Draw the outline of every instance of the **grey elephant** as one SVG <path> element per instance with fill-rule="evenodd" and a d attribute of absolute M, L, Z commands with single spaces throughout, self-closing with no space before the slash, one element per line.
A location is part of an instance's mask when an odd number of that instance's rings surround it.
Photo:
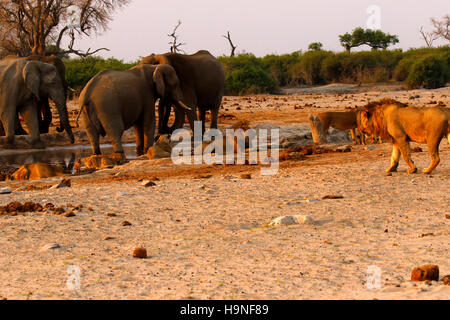
<path fill-rule="evenodd" d="M 160 55 L 153 54 L 142 59 L 141 64 L 155 64 L 153 65 L 166 64 L 171 65 L 175 70 L 180 80 L 181 86 L 186 103 L 190 106 L 198 108 L 199 117 L 203 124 L 203 131 L 205 131 L 206 110 L 211 110 L 212 114 L 211 121 L 211 128 L 217 128 L 218 119 L 218 115 L 221 104 L 225 86 L 225 76 L 222 65 L 215 57 L 205 50 L 201 50 L 194 54 L 190 55 L 186 55 L 175 53 L 167 53 Z M 159 133 L 171 133 L 175 130 L 183 126 L 186 113 L 192 130 L 193 128 L 193 123 L 197 118 L 196 109 L 186 112 L 180 109 L 175 109 L 175 122 L 172 127 L 168 128 L 168 121 L 170 116 L 171 106 L 168 102 L 161 99 L 159 109 L 159 121 L 158 125 Z"/>
<path fill-rule="evenodd" d="M 72 144 L 74 143 L 74 136 L 69 122 L 66 101 L 66 96 L 65 89 L 58 74 L 57 69 L 52 65 L 46 63 L 35 61 L 27 61 L 19 59 L 13 59 L 0 62 L 0 118 L 3 125 L 6 137 L 5 148 L 14 148 L 15 132 L 18 112 L 20 113 L 28 127 L 31 140 L 32 147 L 38 149 L 43 149 L 45 146 L 40 139 L 39 118 L 37 105 L 41 96 L 48 96 L 55 104 L 59 114 L 61 126 L 66 132 Z"/>
<path fill-rule="evenodd" d="M 28 61 L 37 61 L 47 63 L 52 65 L 56 68 L 59 75 L 67 97 L 67 93 L 69 88 L 67 82 L 65 78 L 65 66 L 62 60 L 54 55 L 48 56 L 33 55 L 26 57 L 20 57 L 11 55 L 6 57 L 1 61 L 21 59 Z M 49 97 L 45 94 L 41 96 L 37 106 L 38 110 L 39 123 L 40 133 L 49 133 L 49 128 L 51 124 L 52 120 L 52 116 L 51 109 L 49 103 Z M 21 124 L 19 120 L 20 119 L 16 119 L 16 135 L 25 135 L 26 133 Z M 57 130 L 58 132 L 62 132 L 64 130 L 58 127 Z"/>
<path fill-rule="evenodd" d="M 174 69 L 167 65 L 158 66 L 142 65 L 123 71 L 103 70 L 90 80 L 81 93 L 79 99 L 80 115 L 82 115 L 85 129 L 91 144 L 94 155 L 100 155 L 99 137 L 107 134 L 111 139 L 114 153 L 123 153 L 121 138 L 125 130 L 134 127 L 136 136 L 137 154 L 142 156 L 153 145 L 155 130 L 155 101 L 160 98 L 175 104 L 179 109 L 191 110 L 185 103 L 180 87 L 178 78 Z"/>

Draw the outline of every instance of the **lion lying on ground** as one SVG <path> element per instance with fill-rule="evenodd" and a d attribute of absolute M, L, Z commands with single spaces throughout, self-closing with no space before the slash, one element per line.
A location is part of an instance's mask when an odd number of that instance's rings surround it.
<path fill-rule="evenodd" d="M 8 180 L 38 180 L 47 178 L 60 176 L 64 176 L 62 166 L 58 165 L 52 165 L 44 163 L 35 163 L 37 164 L 25 165 L 21 166 L 18 170 L 14 172 Z"/>
<path fill-rule="evenodd" d="M 358 128 L 357 121 L 357 112 L 356 108 L 355 110 L 343 112 L 326 112 L 318 113 L 317 116 L 319 119 L 321 121 L 324 133 L 327 134 L 330 127 L 340 130 L 350 130 L 353 142 L 356 144 L 365 144 L 364 137 L 361 133 L 359 139 L 354 130 Z"/>
<path fill-rule="evenodd" d="M 429 174 L 436 168 L 440 161 L 439 154 L 439 146 L 442 139 L 448 135 L 449 119 L 447 113 L 443 108 L 424 108 L 410 107 L 397 101 L 389 99 L 385 99 L 380 101 L 368 104 L 363 110 L 358 112 L 358 123 L 360 132 L 378 136 L 390 142 L 394 145 L 391 160 L 391 164 L 386 172 L 393 172 L 397 170 L 399 162 L 400 153 L 410 168 L 409 173 L 416 173 L 417 169 L 411 158 L 410 141 L 427 144 L 432 161 L 429 167 L 422 172 Z"/>

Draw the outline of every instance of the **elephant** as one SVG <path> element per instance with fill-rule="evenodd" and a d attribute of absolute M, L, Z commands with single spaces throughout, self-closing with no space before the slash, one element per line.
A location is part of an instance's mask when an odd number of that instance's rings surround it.
<path fill-rule="evenodd" d="M 191 130 L 197 117 L 195 108 L 198 108 L 199 117 L 202 122 L 202 130 L 205 131 L 205 125 L 206 111 L 211 109 L 212 113 L 211 128 L 217 128 L 218 115 L 225 87 L 225 75 L 221 63 L 206 50 L 201 50 L 194 54 L 190 55 L 186 55 L 175 53 L 167 53 L 160 55 L 153 54 L 142 59 L 140 64 L 151 64 L 155 65 L 166 64 L 171 65 L 175 70 L 179 78 L 182 91 L 187 105 L 194 107 L 193 111 L 185 112 L 179 108 L 175 110 L 175 122 L 172 127 L 168 128 L 168 122 L 170 115 L 171 105 L 161 99 L 159 107 L 159 116 L 158 129 L 160 134 L 171 133 L 175 130 L 183 126 L 186 113 L 189 119 Z"/>
<path fill-rule="evenodd" d="M 112 143 L 114 153 L 123 153 L 121 138 L 125 130 L 134 127 L 136 138 L 136 148 L 138 156 L 144 155 L 153 144 L 155 132 L 155 103 L 158 98 L 167 100 L 184 110 L 192 110 L 183 101 L 184 99 L 175 70 L 171 66 L 165 65 L 158 66 L 140 65 L 125 71 L 103 70 L 91 79 L 83 89 L 79 98 L 79 110 L 78 119 L 82 114 L 84 126 L 90 142 L 94 155 L 101 155 L 98 137 L 108 135 Z"/>
<path fill-rule="evenodd" d="M 74 143 L 74 136 L 69 121 L 66 103 L 66 96 L 64 87 L 56 68 L 52 65 L 46 63 L 35 61 L 26 61 L 22 59 L 11 59 L 0 62 L 0 118 L 4 128 L 6 136 L 6 141 L 5 146 L 8 148 L 15 148 L 14 144 L 17 114 L 20 113 L 28 127 L 32 139 L 31 142 L 33 148 L 44 149 L 45 147 L 40 138 L 38 114 L 37 104 L 42 96 L 48 96 L 55 104 L 59 114 L 61 126 L 66 132 L 72 144 Z"/>
<path fill-rule="evenodd" d="M 68 85 L 65 76 L 65 65 L 61 59 L 53 55 L 49 56 L 33 55 L 26 57 L 21 58 L 16 56 L 11 55 L 5 57 L 2 61 L 21 59 L 28 61 L 37 61 L 47 63 L 55 66 L 64 88 L 66 98 L 67 100 Z M 52 115 L 49 103 L 49 99 L 48 95 L 42 95 L 38 104 L 39 127 L 40 133 L 48 133 L 50 125 L 52 121 Z M 27 135 L 21 124 L 19 119 L 16 119 L 16 135 Z M 64 129 L 60 128 L 56 128 L 58 132 L 62 132 Z"/>

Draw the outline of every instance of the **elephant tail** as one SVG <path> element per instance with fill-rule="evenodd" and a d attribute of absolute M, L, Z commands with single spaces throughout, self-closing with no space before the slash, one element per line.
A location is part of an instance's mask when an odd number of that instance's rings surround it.
<path fill-rule="evenodd" d="M 79 119 L 83 111 L 83 109 L 87 107 L 87 105 L 85 104 L 83 104 L 80 109 L 77 116 L 76 121 L 76 127 L 79 128 Z"/>

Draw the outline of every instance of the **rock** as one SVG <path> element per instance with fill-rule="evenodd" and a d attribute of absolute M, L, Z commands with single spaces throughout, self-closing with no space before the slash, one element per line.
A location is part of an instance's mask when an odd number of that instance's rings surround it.
<path fill-rule="evenodd" d="M 303 224 L 314 224 L 314 222 L 310 216 L 308 215 L 292 215 L 290 216 L 285 216 L 279 217 L 271 221 L 268 225 L 273 227 L 276 226 L 283 226 Z"/>
<path fill-rule="evenodd" d="M 56 189 L 67 188 L 71 187 L 71 180 L 69 179 L 63 179 L 61 182 L 51 187 L 50 189 Z"/>
<path fill-rule="evenodd" d="M 12 192 L 11 188 L 7 187 L 2 188 L 0 190 L 0 194 L 11 194 Z"/>
<path fill-rule="evenodd" d="M 439 267 L 436 265 L 430 265 L 430 264 L 414 268 L 411 275 L 411 281 L 424 281 L 428 280 L 435 281 L 439 281 Z"/>
<path fill-rule="evenodd" d="M 122 226 L 131 226 L 132 224 L 128 221 L 123 221 L 122 224 Z"/>
<path fill-rule="evenodd" d="M 144 248 L 135 248 L 132 255 L 133 255 L 134 258 L 145 259 L 147 258 L 147 250 Z"/>
<path fill-rule="evenodd" d="M 340 195 L 327 195 L 323 197 L 322 196 L 322 200 L 327 200 L 340 199 L 344 199 L 344 197 Z"/>
<path fill-rule="evenodd" d="M 239 177 L 241 177 L 241 179 L 252 179 L 252 178 L 251 174 L 243 174 Z"/>
<path fill-rule="evenodd" d="M 57 243 L 49 243 L 45 245 L 41 248 L 41 251 L 46 251 L 53 250 L 61 248 L 59 244 Z"/>
<path fill-rule="evenodd" d="M 446 214 L 445 217 L 446 219 L 450 219 L 450 214 Z"/>
<path fill-rule="evenodd" d="M 170 158 L 172 153 L 172 147 L 170 144 L 170 139 L 168 135 L 161 135 L 154 145 L 150 148 L 149 149 L 147 153 L 147 158 L 151 160 L 151 159 L 155 159 Z"/>
<path fill-rule="evenodd" d="M 65 212 L 64 217 L 73 217 L 77 215 L 72 211 L 70 212 L 66 213 Z"/>
<path fill-rule="evenodd" d="M 445 276 L 443 279 L 442 279 L 444 283 L 444 285 L 450 285 L 450 275 Z"/>
<path fill-rule="evenodd" d="M 142 181 L 141 185 L 146 188 L 156 186 L 156 183 L 153 182 L 148 180 L 143 180 L 145 181 Z"/>
<path fill-rule="evenodd" d="M 118 216 L 114 213 L 107 213 L 106 215 L 109 217 L 115 217 Z"/>
<path fill-rule="evenodd" d="M 19 169 L 12 174 L 9 180 L 38 180 L 58 176 L 64 176 L 62 166 L 58 165 L 51 165 L 43 163 L 35 163 L 37 164 L 25 165 L 21 166 Z"/>

